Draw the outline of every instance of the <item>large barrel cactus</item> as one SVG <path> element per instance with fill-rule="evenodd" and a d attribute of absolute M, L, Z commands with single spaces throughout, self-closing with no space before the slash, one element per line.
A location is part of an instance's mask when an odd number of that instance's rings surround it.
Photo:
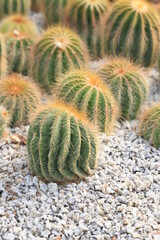
<path fill-rule="evenodd" d="M 7 127 L 9 119 L 9 115 L 6 109 L 2 106 L 0 106 L 0 139 L 4 136 L 5 128 Z"/>
<path fill-rule="evenodd" d="M 74 104 L 78 109 L 86 114 L 89 118 L 92 121 L 98 126 L 100 130 L 105 132 L 108 134 L 111 132 L 117 118 L 118 113 L 118 109 L 117 104 L 110 90 L 105 86 L 100 78 L 93 73 L 89 71 L 77 70 L 73 70 L 62 77 L 58 87 L 58 90 L 56 89 L 57 94 L 59 99 L 63 99 L 65 102 Z"/>
<path fill-rule="evenodd" d="M 111 90 L 118 102 L 120 106 L 121 112 L 121 117 L 125 119 L 130 120 L 135 119 L 139 111 L 142 104 L 146 98 L 148 91 L 149 86 L 149 82 L 146 76 L 146 75 L 142 69 L 136 66 L 131 62 L 128 60 L 121 57 L 119 58 L 115 58 L 111 60 L 106 62 L 99 70 L 98 72 L 106 84 Z"/>
<path fill-rule="evenodd" d="M 101 42 L 98 38 L 98 46 L 102 41 L 102 52 L 103 54 L 107 53 L 115 55 L 120 55 L 126 57 L 126 56 L 135 62 L 144 66 L 144 67 L 148 67 L 154 65 L 157 61 L 159 45 L 160 37 L 160 27 L 159 29 L 160 18 L 158 14 L 152 5 L 143 0 L 121 0 L 116 2 L 112 9 L 110 14 L 107 18 L 102 21 L 103 23 L 101 34 Z"/>
<path fill-rule="evenodd" d="M 6 75 L 7 71 L 7 55 L 5 41 L 3 36 L 0 32 L 0 79 L 4 77 Z"/>
<path fill-rule="evenodd" d="M 84 114 L 81 114 L 71 107 L 59 102 L 55 102 L 53 103 L 48 103 L 48 105 L 39 109 L 33 121 L 30 126 L 27 142 L 27 146 L 29 158 L 29 164 L 32 171 L 36 175 L 43 180 L 50 181 L 64 182 L 65 181 L 71 181 L 83 178 L 92 173 L 92 169 L 96 166 L 97 152 L 97 147 L 96 130 L 89 121 L 85 118 Z"/>
<path fill-rule="evenodd" d="M 8 111 L 11 119 L 10 120 L 10 125 L 11 127 L 15 126 L 19 126 L 21 124 L 26 124 L 30 121 L 30 117 L 31 115 L 40 104 L 40 95 L 39 91 L 36 86 L 19 75 L 17 74 L 12 74 L 7 77 L 2 81 L 0 83 L 0 105 L 3 105 Z"/>
<path fill-rule="evenodd" d="M 46 90 L 50 90 L 51 86 L 57 81 L 57 76 L 63 73 L 72 68 L 79 68 L 85 66 L 88 58 L 88 56 L 86 48 L 79 36 L 71 30 L 63 27 L 51 27 L 45 32 L 40 40 L 36 45 L 33 52 L 33 60 L 31 70 L 32 77 Z"/>

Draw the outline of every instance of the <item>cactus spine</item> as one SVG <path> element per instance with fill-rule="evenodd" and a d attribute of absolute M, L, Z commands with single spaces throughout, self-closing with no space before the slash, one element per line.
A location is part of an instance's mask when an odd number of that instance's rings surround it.
<path fill-rule="evenodd" d="M 120 58 L 116 58 L 111 60 L 110 61 L 105 63 L 98 72 L 108 87 L 110 88 L 118 102 L 119 102 L 121 110 L 121 117 L 128 120 L 132 120 L 136 118 L 137 115 L 139 110 L 147 95 L 149 86 L 148 80 L 145 75 L 145 74 L 142 69 L 136 66 L 131 62 L 128 60 L 121 57 Z"/>
<path fill-rule="evenodd" d="M 7 110 L 2 106 L 0 106 L 0 140 L 2 138 L 6 127 L 7 127 L 9 119 L 9 116 Z"/>
<path fill-rule="evenodd" d="M 40 95 L 38 90 L 36 86 L 32 83 L 26 80 L 17 74 L 12 74 L 6 78 L 1 82 L 0 83 L 0 104 L 2 104 L 8 111 L 11 117 L 10 124 L 11 127 L 16 126 L 18 126 L 23 123 L 23 124 L 27 124 L 28 123 L 30 119 L 30 115 L 33 113 L 40 103 Z"/>
<path fill-rule="evenodd" d="M 92 169 L 95 167 L 97 159 L 97 145 L 96 132 L 94 128 L 90 122 L 85 118 L 83 114 L 78 113 L 75 109 L 64 104 L 57 102 L 52 103 L 48 103 L 48 105 L 38 110 L 34 120 L 31 124 L 28 135 L 27 144 L 28 153 L 29 157 L 29 164 L 32 172 L 40 178 L 47 181 L 58 181 L 56 182 L 72 181 L 83 178 L 92 173 Z"/>
<path fill-rule="evenodd" d="M 151 140 L 152 144 L 157 148 L 160 148 L 160 103 L 156 104 L 145 111 L 142 115 L 140 121 L 140 135 L 146 140 Z"/>
<path fill-rule="evenodd" d="M 135 62 L 144 66 L 145 67 L 153 66 L 156 62 L 158 57 L 158 53 L 157 49 L 159 48 L 160 35 L 159 24 L 160 18 L 158 14 L 152 5 L 143 0 L 120 0 L 115 3 L 109 16 L 106 22 L 104 19 L 102 28 L 105 30 L 102 33 L 102 50 L 103 54 L 106 53 L 128 57 Z"/>
<path fill-rule="evenodd" d="M 70 72 L 64 76 L 59 84 L 58 91 L 58 98 L 64 100 L 65 102 L 74 104 L 78 109 L 86 114 L 89 118 L 92 121 L 98 126 L 100 130 L 105 132 L 109 134 L 113 127 L 117 118 L 118 110 L 116 102 L 110 90 L 105 86 L 100 78 L 93 73 L 88 71 L 79 70 L 75 70 Z"/>
<path fill-rule="evenodd" d="M 29 0 L 0 0 L 0 18 L 5 17 L 3 16 L 10 15 L 16 13 L 27 14 L 29 13 L 31 1 Z"/>
<path fill-rule="evenodd" d="M 88 59 L 87 51 L 82 41 L 77 34 L 75 34 L 72 30 L 62 27 L 52 27 L 45 32 L 40 40 L 36 45 L 33 52 L 33 61 L 31 69 L 32 75 L 35 80 L 46 90 L 50 90 L 51 86 L 56 82 L 57 76 L 72 68 L 79 68 L 85 65 Z"/>
<path fill-rule="evenodd" d="M 0 79 L 4 77 L 6 75 L 7 71 L 7 58 L 6 47 L 4 38 L 2 34 L 0 32 Z"/>

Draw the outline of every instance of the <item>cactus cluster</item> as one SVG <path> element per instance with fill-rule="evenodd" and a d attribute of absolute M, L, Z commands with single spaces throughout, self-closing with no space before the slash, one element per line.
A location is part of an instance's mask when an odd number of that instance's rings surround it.
<path fill-rule="evenodd" d="M 31 0 L 0 0 L 0 19 L 5 16 L 10 15 L 15 13 L 28 14 L 30 9 Z"/>
<path fill-rule="evenodd" d="M 149 141 L 150 139 L 152 143 L 156 148 L 160 148 L 160 103 L 156 104 L 148 109 L 141 115 L 140 122 L 140 131 L 139 131 L 141 136 L 145 139 Z"/>
<path fill-rule="evenodd" d="M 2 106 L 0 106 L 0 139 L 3 137 L 6 126 L 7 127 L 9 119 L 9 116 L 7 110 Z"/>
<path fill-rule="evenodd" d="M 132 120 L 136 118 L 141 106 L 146 98 L 148 92 L 149 84 L 148 77 L 147 79 L 146 75 L 142 69 L 134 64 L 128 60 L 121 57 L 118 58 L 118 57 L 106 62 L 99 70 L 98 73 L 102 78 L 104 82 L 110 89 L 111 90 L 120 106 L 121 112 L 121 116 L 123 119 Z"/>
<path fill-rule="evenodd" d="M 6 75 L 7 71 L 7 57 L 6 46 L 4 38 L 2 34 L 0 32 L 0 79 L 4 77 Z"/>
<path fill-rule="evenodd" d="M 147 2 L 143 0 L 120 0 L 115 3 L 108 17 L 102 21 L 102 25 L 100 36 L 97 41 L 97 49 L 99 49 L 98 55 L 103 54 L 109 54 L 121 56 L 128 57 L 135 62 L 144 66 L 144 67 L 148 67 L 153 65 L 156 63 L 159 46 L 160 36 L 159 26 L 160 18 L 157 12 L 152 5 Z"/>
<path fill-rule="evenodd" d="M 61 74 L 72 68 L 79 68 L 85 66 L 88 58 L 88 56 L 86 48 L 79 36 L 71 30 L 67 28 L 61 27 L 51 27 L 45 32 L 37 44 L 35 45 L 33 53 L 33 60 L 31 70 L 32 77 L 46 90 L 49 91 L 52 85 L 57 81 L 57 77 Z"/>
<path fill-rule="evenodd" d="M 1 82 L 0 83 L 0 104 L 4 106 L 8 111 L 10 115 L 10 125 L 11 127 L 16 126 L 18 126 L 23 123 L 23 124 L 27 124 L 28 123 L 30 119 L 30 115 L 33 113 L 40 103 L 40 95 L 38 90 L 36 86 L 32 83 L 24 79 L 24 78 L 17 74 L 12 74 L 7 77 Z"/>
<path fill-rule="evenodd" d="M 58 94 L 58 98 L 63 100 L 68 103 L 71 103 L 77 107 L 79 111 L 84 112 L 89 118 L 92 121 L 98 126 L 100 130 L 106 132 L 108 135 L 112 129 L 114 125 L 117 118 L 118 112 L 117 105 L 113 96 L 110 90 L 105 86 L 100 78 L 95 74 L 89 71 L 84 70 L 73 70 L 61 77 L 61 80 L 58 85 L 58 90 L 56 91 Z"/>
<path fill-rule="evenodd" d="M 29 157 L 29 164 L 32 171 L 40 178 L 47 181 L 55 181 L 60 182 L 71 181 L 83 178 L 92 173 L 92 169 L 96 166 L 97 152 L 97 140 L 95 134 L 95 130 L 91 123 L 84 117 L 84 114 L 81 114 L 71 107 L 59 102 L 50 103 L 41 109 L 39 109 L 30 127 L 27 142 L 27 146 Z"/>

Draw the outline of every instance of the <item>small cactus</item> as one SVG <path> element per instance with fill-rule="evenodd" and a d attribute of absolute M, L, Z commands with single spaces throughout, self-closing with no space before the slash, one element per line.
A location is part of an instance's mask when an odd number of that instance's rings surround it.
<path fill-rule="evenodd" d="M 102 54 L 109 54 L 119 56 L 129 57 L 133 61 L 146 67 L 150 67 L 156 63 L 158 58 L 158 53 L 157 49 L 159 49 L 160 33 L 159 26 L 160 18 L 157 12 L 151 4 L 143 0 L 122 0 L 115 2 L 109 16 L 106 19 L 108 20 L 103 19 L 102 24 L 101 36 L 97 44 L 98 49 L 100 49 L 100 43 L 102 44 L 101 48 Z"/>
<path fill-rule="evenodd" d="M 85 118 L 84 114 L 79 113 L 73 108 L 57 101 L 53 103 L 48 103 L 48 105 L 38 110 L 34 119 L 30 126 L 27 142 L 27 146 L 29 158 L 29 164 L 33 174 L 37 175 L 40 179 L 48 181 L 56 181 L 58 182 L 73 181 L 84 178 L 92 173 L 92 169 L 96 166 L 97 158 L 97 145 L 96 130 L 89 121 Z"/>
<path fill-rule="evenodd" d="M 93 40 L 95 32 L 96 26 L 98 25 L 99 27 L 99 24 L 104 13 L 108 12 L 110 5 L 109 1 L 107 0 L 70 0 L 66 10 L 66 21 L 71 27 L 77 29 L 80 34 L 86 42 L 90 50 L 93 50 L 94 46 L 94 42 Z"/>
<path fill-rule="evenodd" d="M 135 119 L 142 104 L 147 96 L 149 84 L 148 80 L 145 75 L 143 71 L 140 67 L 136 66 L 131 62 L 128 60 L 121 57 L 113 58 L 112 60 L 108 61 L 99 69 L 98 73 L 102 78 L 108 87 L 110 88 L 114 95 L 120 105 L 121 113 L 121 117 L 128 120 L 132 120 Z"/>
<path fill-rule="evenodd" d="M 89 71 L 78 70 L 74 70 L 61 77 L 58 88 L 58 98 L 63 100 L 68 103 L 71 103 L 77 107 L 79 111 L 84 112 L 89 118 L 92 121 L 98 126 L 100 130 L 108 134 L 111 132 L 117 118 L 118 112 L 118 108 L 115 100 L 110 90 L 105 86 L 100 78 L 93 73 Z"/>
<path fill-rule="evenodd" d="M 12 74 L 4 79 L 0 84 L 0 104 L 4 106 L 8 111 L 10 115 L 11 119 L 10 120 L 10 125 L 11 127 L 16 126 L 18 126 L 23 123 L 23 124 L 27 124 L 30 120 L 30 116 L 35 110 L 40 103 L 40 95 L 38 90 L 36 86 L 32 83 L 26 80 L 22 77 L 17 74 Z"/>
<path fill-rule="evenodd" d="M 3 36 L 0 32 L 0 79 L 4 77 L 6 75 L 7 71 L 7 55 L 5 41 Z"/>
<path fill-rule="evenodd" d="M 19 32 L 20 33 L 27 34 L 31 36 L 32 37 L 38 36 L 38 30 L 35 24 L 30 19 L 25 16 L 21 15 L 12 15 L 2 20 L 0 24 L 0 31 L 3 33 L 8 33 L 15 31 L 15 30 Z"/>
<path fill-rule="evenodd" d="M 146 140 L 151 140 L 152 144 L 157 148 L 160 148 L 160 103 L 156 104 L 145 111 L 142 115 L 140 119 L 140 129 L 139 131 L 141 136 Z"/>
<path fill-rule="evenodd" d="M 0 0 L 0 19 L 4 17 L 5 16 L 10 15 L 16 13 L 27 14 L 29 13 L 31 1 L 29 0 Z"/>
<path fill-rule="evenodd" d="M 79 68 L 86 65 L 88 58 L 87 51 L 85 46 L 79 36 L 71 30 L 63 27 L 51 27 L 45 32 L 40 40 L 36 45 L 33 52 L 33 60 L 31 70 L 32 77 L 46 90 L 50 90 L 52 85 L 56 82 L 58 76 L 63 73 L 72 68 Z"/>
<path fill-rule="evenodd" d="M 7 110 L 2 106 L 0 106 L 0 140 L 3 136 L 5 131 L 6 126 L 7 127 L 9 120 L 9 116 Z"/>

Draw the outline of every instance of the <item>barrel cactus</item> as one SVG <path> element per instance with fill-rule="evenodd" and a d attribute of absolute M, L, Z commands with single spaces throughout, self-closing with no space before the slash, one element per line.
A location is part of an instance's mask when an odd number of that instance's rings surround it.
<path fill-rule="evenodd" d="M 150 139 L 152 143 L 156 148 L 160 148 L 160 103 L 156 103 L 156 104 L 145 111 L 144 112 L 141 116 L 140 121 L 140 131 L 139 131 L 141 136 L 145 139 L 149 141 Z"/>
<path fill-rule="evenodd" d="M 159 45 L 160 37 L 160 33 L 159 26 L 160 18 L 157 12 L 151 4 L 143 0 L 121 0 L 114 3 L 113 7 L 109 16 L 102 21 L 102 27 L 101 36 L 98 40 L 98 44 L 102 43 L 102 54 L 109 54 L 121 56 L 128 57 L 135 62 L 144 66 L 145 67 L 149 67 L 153 65 L 157 62 Z"/>
<path fill-rule="evenodd" d="M 32 83 L 24 79 L 24 78 L 17 74 L 12 74 L 7 77 L 2 81 L 0 83 L 0 104 L 4 106 L 8 111 L 10 115 L 11 119 L 10 120 L 10 125 L 11 127 L 16 126 L 18 126 L 23 123 L 23 124 L 27 124 L 28 123 L 30 119 L 30 115 L 33 113 L 40 103 L 40 96 L 39 91 L 36 86 Z"/>
<path fill-rule="evenodd" d="M 2 106 L 0 106 L 0 140 L 3 136 L 5 131 L 6 126 L 7 127 L 9 119 L 9 116 L 7 110 Z"/>
<path fill-rule="evenodd" d="M 120 106 L 121 112 L 121 117 L 128 120 L 132 120 L 135 119 L 139 111 L 142 104 L 146 98 L 148 91 L 149 86 L 149 82 L 147 77 L 143 70 L 139 67 L 134 65 L 133 63 L 128 60 L 121 57 L 116 57 L 118 58 L 113 58 L 112 60 L 108 61 L 99 69 L 98 74 L 101 76 L 105 83 L 111 90 L 118 102 Z"/>
<path fill-rule="evenodd" d="M 33 51 L 33 59 L 31 68 L 31 72 L 32 76 L 44 89 L 49 91 L 51 87 L 57 80 L 57 76 L 65 72 L 71 68 L 79 68 L 86 65 L 87 59 L 88 61 L 88 56 L 86 48 L 79 36 L 71 30 L 63 27 L 51 27 L 45 32 L 40 40 L 36 45 Z"/>
<path fill-rule="evenodd" d="M 6 75 L 7 71 L 7 55 L 5 41 L 3 36 L 0 32 L 0 79 L 4 77 Z"/>
<path fill-rule="evenodd" d="M 27 142 L 27 146 L 29 158 L 29 164 L 31 169 L 33 173 L 43 180 L 50 181 L 64 182 L 67 181 L 73 181 L 84 178 L 92 173 L 92 169 L 96 166 L 97 158 L 97 144 L 96 131 L 92 124 L 88 121 L 84 115 L 78 112 L 73 108 L 62 103 L 58 102 L 48 103 L 48 105 L 39 109 L 33 121 L 30 126 Z"/>
<path fill-rule="evenodd" d="M 105 86 L 100 78 L 95 74 L 89 71 L 77 70 L 73 70 L 61 77 L 61 81 L 58 85 L 58 90 L 56 89 L 57 94 L 58 92 L 58 98 L 63 100 L 68 103 L 71 103 L 77 107 L 79 111 L 84 112 L 89 118 L 92 121 L 98 126 L 100 130 L 109 134 L 112 130 L 118 115 L 118 109 L 117 104 L 110 90 Z"/>
<path fill-rule="evenodd" d="M 15 13 L 28 14 L 30 9 L 31 0 L 0 0 L 0 18 L 2 18 L 7 15 L 10 15 Z"/>

